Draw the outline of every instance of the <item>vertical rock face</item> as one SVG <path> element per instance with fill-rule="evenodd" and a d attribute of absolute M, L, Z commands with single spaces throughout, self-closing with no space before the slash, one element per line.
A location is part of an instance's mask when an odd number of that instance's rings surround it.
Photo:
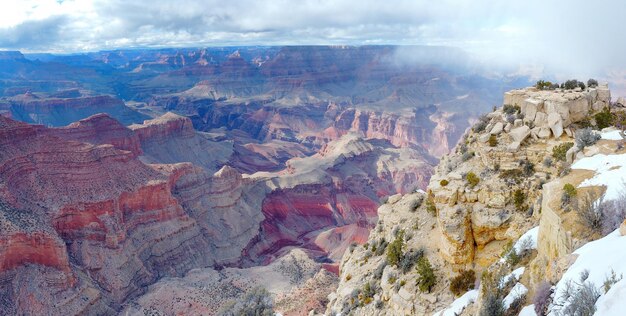
<path fill-rule="evenodd" d="M 71 287 L 72 282 L 65 282 L 64 290 L 68 296 L 78 295 L 84 284 L 95 283 L 109 294 L 94 300 L 121 303 L 129 296 L 143 291 L 143 287 L 164 275 L 176 275 L 192 267 L 212 264 L 212 258 L 189 249 L 208 247 L 195 221 L 186 214 L 171 192 L 170 174 L 160 172 L 140 162 L 133 152 L 115 149 L 112 145 L 95 145 L 62 139 L 64 135 L 72 139 L 90 138 L 79 125 L 62 130 L 53 130 L 0 118 L 0 153 L 0 200 L 21 211 L 4 212 L 2 236 L 2 274 L 11 279 L 15 279 L 10 270 L 29 263 L 48 266 L 66 274 L 65 280 L 78 279 L 78 287 Z M 12 303 L 19 302 L 16 292 L 11 292 Z M 32 294 L 41 293 L 45 288 L 31 288 Z M 38 301 L 34 303 L 46 306 L 52 301 Z M 68 258 L 72 258 L 74 268 L 70 269 Z M 101 304 L 91 302 L 94 307 L 100 308 Z M 131 143 L 121 142 L 121 147 Z M 23 216 L 33 217 L 24 221 Z M 6 308 L 17 308 L 13 305 Z"/>

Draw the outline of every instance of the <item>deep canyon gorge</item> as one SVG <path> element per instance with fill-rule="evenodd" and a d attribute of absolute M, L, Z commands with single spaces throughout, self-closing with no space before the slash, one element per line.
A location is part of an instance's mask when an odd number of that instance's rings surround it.
<path fill-rule="evenodd" d="M 120 50 L 71 55 L 0 53 L 0 314 L 105 315 L 158 313 L 210 315 L 258 284 L 278 296 L 276 303 L 287 315 L 306 315 L 311 310 L 325 312 L 328 294 L 337 288 L 340 258 L 352 244 L 364 244 L 378 221 L 377 209 L 389 196 L 426 190 L 440 158 L 450 152 L 480 115 L 502 104 L 503 92 L 529 84 L 527 77 L 495 75 L 472 66 L 458 50 L 440 47 L 410 47 L 422 55 L 446 55 L 450 63 L 422 63 L 402 60 L 395 46 L 291 46 L 283 47 L 238 47 L 193 49 Z"/>

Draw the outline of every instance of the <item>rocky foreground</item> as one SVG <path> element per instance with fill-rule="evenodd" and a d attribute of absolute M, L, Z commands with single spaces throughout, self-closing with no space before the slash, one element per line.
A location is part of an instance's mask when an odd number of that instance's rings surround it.
<path fill-rule="evenodd" d="M 625 307 L 613 298 L 622 287 L 620 272 L 623 268 L 615 260 L 595 262 L 592 255 L 610 257 L 621 244 L 621 230 L 616 230 L 624 219 L 623 213 L 612 214 L 610 205 L 620 199 L 620 187 L 624 177 L 622 166 L 624 135 L 611 127 L 599 132 L 590 130 L 608 122 L 615 123 L 623 116 L 623 109 L 610 102 L 610 92 L 606 86 L 585 89 L 540 91 L 532 87 L 505 93 L 503 106 L 481 118 L 467 134 L 452 154 L 443 157 L 425 192 L 392 196 L 378 211 L 379 219 L 366 244 L 352 246 L 341 261 L 339 287 L 331 296 L 326 314 L 385 315 L 556 315 L 582 312 L 581 301 L 586 299 L 585 293 L 597 293 L 585 307 L 592 315 L 595 310 L 615 313 Z M 585 220 L 590 214 L 601 214 L 595 227 Z M 604 206 L 595 213 L 584 212 L 600 202 Z M 614 230 L 610 235 L 582 248 L 589 241 L 599 238 Z M 592 276 L 579 276 L 585 268 Z"/>

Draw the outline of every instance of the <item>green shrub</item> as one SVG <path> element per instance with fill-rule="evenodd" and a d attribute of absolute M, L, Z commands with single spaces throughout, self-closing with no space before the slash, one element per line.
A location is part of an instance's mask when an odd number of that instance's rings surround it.
<path fill-rule="evenodd" d="M 445 179 L 444 179 L 440 181 L 440 185 L 443 187 L 447 186 L 449 183 L 449 181 Z"/>
<path fill-rule="evenodd" d="M 498 141 L 496 135 L 491 135 L 489 138 L 488 142 L 490 147 L 496 147 L 498 145 Z"/>
<path fill-rule="evenodd" d="M 567 80 L 562 86 L 562 88 L 570 90 L 574 89 L 578 87 L 579 87 L 583 90 L 586 88 L 584 83 L 579 81 L 575 79 L 570 79 L 572 80 Z"/>
<path fill-rule="evenodd" d="M 489 118 L 485 115 L 483 115 L 479 117 L 477 122 L 472 128 L 472 130 L 476 133 L 480 133 L 484 131 L 489 122 Z"/>
<path fill-rule="evenodd" d="M 614 115 L 610 111 L 609 107 L 605 107 L 603 110 L 595 114 L 594 117 L 598 129 L 601 129 L 614 125 L 615 119 Z"/>
<path fill-rule="evenodd" d="M 561 198 L 561 207 L 565 209 L 565 210 L 569 210 L 569 208 L 572 204 L 573 200 L 576 196 L 577 194 L 577 190 L 572 184 L 566 183 L 563 188 L 563 192 Z"/>
<path fill-rule="evenodd" d="M 535 85 L 536 88 L 540 90 L 553 90 L 557 85 L 549 81 L 539 80 Z"/>
<path fill-rule="evenodd" d="M 594 79 L 592 79 L 590 78 L 587 82 L 587 86 L 590 88 L 594 88 L 598 86 L 598 81 Z"/>
<path fill-rule="evenodd" d="M 459 296 L 469 290 L 473 289 L 475 285 L 475 270 L 462 270 L 464 271 L 459 272 L 461 273 L 450 280 L 450 290 L 455 296 Z"/>
<path fill-rule="evenodd" d="M 526 159 L 521 162 L 522 169 L 525 176 L 529 177 L 533 175 L 535 170 L 534 165 L 535 164 L 531 162 L 527 159 Z"/>
<path fill-rule="evenodd" d="M 433 216 L 435 216 L 437 215 L 437 211 L 436 206 L 432 197 L 429 196 L 426 201 L 426 208 L 427 212 Z"/>
<path fill-rule="evenodd" d="M 510 169 L 508 170 L 502 170 L 498 176 L 502 179 L 510 179 L 515 180 L 516 184 L 520 180 L 523 175 L 523 171 L 520 169 Z"/>
<path fill-rule="evenodd" d="M 527 208 L 525 203 L 527 195 L 520 189 L 518 189 L 514 191 L 513 196 L 513 200 L 515 207 L 517 211 L 525 211 Z"/>
<path fill-rule="evenodd" d="M 429 261 L 426 256 L 421 256 L 417 263 L 417 271 L 418 275 L 417 277 L 416 284 L 421 292 L 429 292 L 436 283 L 436 276 L 432 267 Z"/>
<path fill-rule="evenodd" d="M 566 154 L 568 150 L 574 146 L 574 142 L 566 142 L 568 143 L 563 143 L 553 147 L 552 152 L 552 157 L 560 161 L 565 161 L 566 159 Z"/>
<path fill-rule="evenodd" d="M 404 231 L 400 230 L 396 237 L 394 241 L 390 243 L 387 247 L 387 263 L 393 266 L 398 266 L 399 263 L 403 256 L 404 240 Z"/>
<path fill-rule="evenodd" d="M 476 186 L 480 181 L 480 179 L 475 173 L 471 172 L 469 172 L 466 176 L 466 180 L 470 187 L 472 188 Z"/>
<path fill-rule="evenodd" d="M 521 108 L 517 105 L 514 105 L 507 104 L 503 105 L 503 112 L 506 114 L 514 114 L 518 112 L 520 112 Z"/>

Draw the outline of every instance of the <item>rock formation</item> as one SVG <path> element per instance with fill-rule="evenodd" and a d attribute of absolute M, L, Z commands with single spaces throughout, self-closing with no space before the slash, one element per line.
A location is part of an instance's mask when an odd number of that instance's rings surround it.
<path fill-rule="evenodd" d="M 583 126 L 594 125 L 593 114 L 610 106 L 610 94 L 606 85 L 582 91 L 538 91 L 534 87 L 505 93 L 504 106 L 482 117 L 464 137 L 453 153 L 443 156 L 425 192 L 392 197 L 378 209 L 378 222 L 364 245 L 351 247 L 343 256 L 340 266 L 340 281 L 337 291 L 331 295 L 326 314 L 349 313 L 376 315 L 399 314 L 427 314 L 452 308 L 445 313 L 477 314 L 485 300 L 484 287 L 466 293 L 474 297 L 470 302 L 460 298 L 451 305 L 455 298 L 449 291 L 450 278 L 461 271 L 471 269 L 479 274 L 484 271 L 496 275 L 502 271 L 516 275 L 506 287 L 504 295 L 512 288 L 532 289 L 543 280 L 558 281 L 574 259 L 569 254 L 589 239 L 576 224 L 575 213 L 561 210 L 561 191 L 565 183 L 578 184 L 591 174 L 579 171 L 560 177 L 569 167 L 565 152 L 553 157 L 551 149 L 574 140 L 575 131 Z M 411 266 L 419 256 L 427 257 L 434 268 L 437 282 L 428 292 L 421 292 L 414 282 L 421 275 Z M 395 266 L 387 261 L 390 243 L 402 238 L 401 259 L 406 261 Z M 573 154 L 574 159 L 612 150 L 601 144 Z M 533 231 L 535 243 L 521 240 L 522 235 L 531 235 Z M 510 252 L 523 257 L 521 263 Z M 408 265 L 410 269 L 402 270 L 401 265 Z M 519 250 L 515 247 L 530 247 Z"/>

